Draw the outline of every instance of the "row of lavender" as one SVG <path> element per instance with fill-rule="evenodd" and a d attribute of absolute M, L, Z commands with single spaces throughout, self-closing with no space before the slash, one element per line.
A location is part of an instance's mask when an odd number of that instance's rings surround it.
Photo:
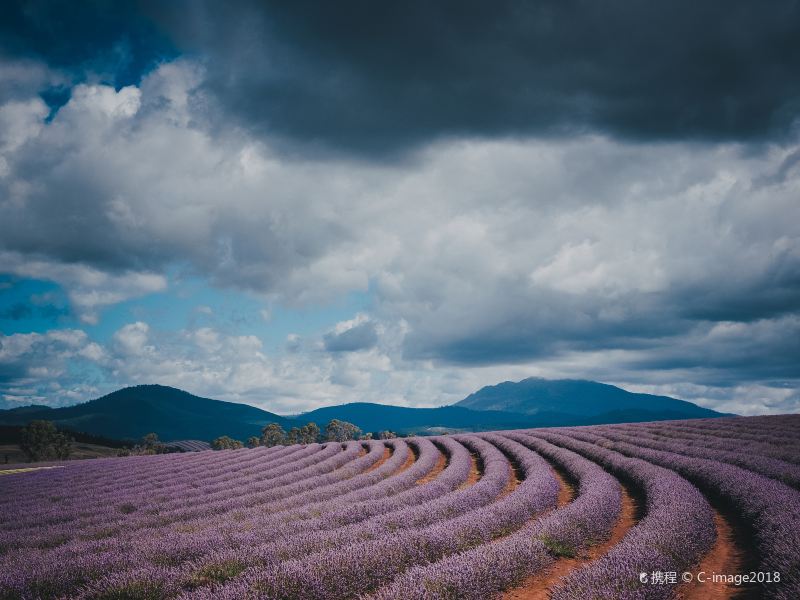
<path fill-rule="evenodd" d="M 797 464 L 798 420 L 728 419 L 686 422 L 510 432 L 389 442 L 393 455 L 383 463 L 383 442 L 316 445 L 100 462 L 88 467 L 0 479 L 0 597 L 356 598 L 484 598 L 520 583 L 564 555 L 571 555 L 607 537 L 620 511 L 620 480 L 644 498 L 645 516 L 606 556 L 574 572 L 553 591 L 557 598 L 606 597 L 610 598 L 667 597 L 676 591 L 670 586 L 643 586 L 637 577 L 642 570 L 682 571 L 697 563 L 714 542 L 713 512 L 698 487 L 716 502 L 722 499 L 751 521 L 759 563 L 766 570 L 783 572 L 782 582 L 764 589 L 766 595 L 779 598 L 798 597 Z M 577 483 L 577 497 L 566 506 L 554 507 L 558 488 L 551 464 Z M 472 465 L 470 453 L 480 461 L 484 475 L 476 484 L 465 486 Z M 449 463 L 435 479 L 418 484 L 432 470 L 443 452 Z M 512 490 L 510 462 L 522 483 Z M 402 469 L 413 450 L 417 458 L 410 468 Z M 745 442 L 746 458 L 733 449 Z"/>
<path fill-rule="evenodd" d="M 340 468 L 331 474 L 334 480 L 322 481 L 320 476 L 309 477 L 308 469 L 295 471 L 291 481 L 280 481 L 286 477 L 272 478 L 266 490 L 251 488 L 236 479 L 237 500 L 244 500 L 246 504 L 224 518 L 196 515 L 187 519 L 185 508 L 180 521 L 168 520 L 166 525 L 159 528 L 121 528 L 100 539 L 83 539 L 78 528 L 73 539 L 54 548 L 42 547 L 13 548 L 14 552 L 6 552 L 0 575 L 6 588 L 22 593 L 33 588 L 42 593 L 54 594 L 116 571 L 138 571 L 144 564 L 176 566 L 200 558 L 212 548 L 263 545 L 267 539 L 281 538 L 283 546 L 274 550 L 285 557 L 290 545 L 301 555 L 310 541 L 297 537 L 318 529 L 330 528 L 338 523 L 359 520 L 367 516 L 400 511 L 405 506 L 415 506 L 419 512 L 420 504 L 453 490 L 466 480 L 471 466 L 469 454 L 461 444 L 451 439 L 441 440 L 441 447 L 450 455 L 450 464 L 435 481 L 415 489 L 407 489 L 433 468 L 439 453 L 429 439 L 410 442 L 418 449 L 419 459 L 405 472 L 389 476 L 405 458 L 408 449 L 403 441 L 394 442 L 395 451 L 391 460 L 369 473 L 359 472 L 375 461 L 371 458 L 383 454 L 381 445 L 374 442 L 368 454 L 352 462 L 349 469 Z M 484 484 L 455 495 L 440 507 L 442 513 L 461 510 L 490 500 L 491 492 L 485 492 L 490 479 Z M 324 503 L 324 510 L 333 513 L 330 518 L 322 518 L 321 499 L 331 496 L 332 489 L 338 493 L 337 501 Z M 412 522 L 410 514 L 402 518 L 386 520 L 381 526 L 390 530 L 397 523 Z M 321 546 L 336 544 L 337 538 L 332 534 L 316 535 Z M 115 504 L 128 499 L 136 491 L 116 489 Z M 276 536 L 275 526 L 279 518 L 283 520 L 284 531 Z M 314 465 L 318 469 L 338 456 L 334 455 Z M 380 502 L 383 496 L 392 496 L 395 502 Z M 341 455 L 358 448 L 359 444 L 352 444 Z M 422 517 L 431 519 L 434 513 L 427 509 Z M 306 489 L 304 493 L 296 494 L 298 485 Z M 488 455 L 483 457 L 486 464 L 492 463 Z M 482 452 L 490 452 L 490 447 L 483 445 Z M 346 537 L 346 532 L 340 531 L 338 539 Z M 273 464 L 269 472 L 277 471 Z M 11 531 L 19 535 L 19 528 Z M 168 527 L 173 522 L 178 528 Z"/>

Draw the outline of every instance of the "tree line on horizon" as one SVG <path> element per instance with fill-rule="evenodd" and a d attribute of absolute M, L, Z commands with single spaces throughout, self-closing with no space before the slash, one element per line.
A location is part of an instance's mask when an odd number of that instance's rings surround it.
<path fill-rule="evenodd" d="M 213 440 L 211 445 L 214 450 L 238 449 L 246 446 L 250 448 L 328 442 L 342 442 L 358 440 L 383 439 L 389 439 L 397 437 L 395 433 L 387 430 L 364 434 L 358 426 L 348 422 L 333 418 L 322 431 L 317 424 L 312 422 L 300 427 L 292 427 L 288 432 L 278 423 L 270 423 L 262 428 L 261 436 L 251 436 L 245 443 L 225 435 L 219 437 Z"/>
<path fill-rule="evenodd" d="M 263 427 L 260 436 L 250 436 L 245 443 L 225 435 L 216 438 L 211 443 L 213 450 L 265 447 L 300 444 L 395 438 L 397 434 L 388 430 L 365 433 L 357 426 L 346 421 L 332 419 L 322 431 L 314 421 L 300 427 L 292 427 L 288 432 L 277 423 L 270 423 Z M 70 458 L 75 440 L 69 432 L 60 430 L 53 422 L 45 420 L 33 420 L 20 431 L 19 447 L 30 463 L 46 460 L 64 460 Z M 132 447 L 124 446 L 118 451 L 117 456 L 139 456 L 179 452 L 181 451 L 161 441 L 156 433 L 149 433 Z"/>

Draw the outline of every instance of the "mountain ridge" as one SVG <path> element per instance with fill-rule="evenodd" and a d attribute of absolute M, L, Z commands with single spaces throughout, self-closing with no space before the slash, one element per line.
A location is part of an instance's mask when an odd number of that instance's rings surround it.
<path fill-rule="evenodd" d="M 530 378 L 519 382 L 506 382 L 482 388 L 456 404 L 434 408 L 416 408 L 360 402 L 325 407 L 289 417 L 270 412 L 251 405 L 200 397 L 176 388 L 152 384 L 127 387 L 81 404 L 58 408 L 32 406 L 0 411 L 0 425 L 23 425 L 34 419 L 47 419 L 66 429 L 121 439 L 137 439 L 154 431 L 164 440 L 183 439 L 212 439 L 224 434 L 242 440 L 257 434 L 266 423 L 276 422 L 286 429 L 313 421 L 321 426 L 333 419 L 350 421 L 365 431 L 391 430 L 399 433 L 418 434 L 447 431 L 472 431 L 713 417 L 727 416 L 674 398 L 628 392 L 614 386 L 581 380 L 543 380 Z"/>
<path fill-rule="evenodd" d="M 0 411 L 0 424 L 20 424 L 38 418 L 49 420 L 64 428 L 121 439 L 138 439 L 150 432 L 156 432 L 163 440 L 180 439 L 211 439 L 223 434 L 239 437 L 251 436 L 267 423 L 276 422 L 285 425 L 290 421 L 281 416 L 250 405 L 199 397 L 180 389 L 154 384 L 147 384 L 123 388 L 94 400 L 67 407 L 42 409 L 38 411 L 23 411 L 19 409 Z"/>
<path fill-rule="evenodd" d="M 631 392 L 612 385 L 588 380 L 570 379 L 550 380 L 531 376 L 518 382 L 505 381 L 491 386 L 485 386 L 454 405 L 477 410 L 499 410 L 529 414 L 541 412 L 557 412 L 572 415 L 590 417 L 616 410 L 640 410 L 685 413 L 690 416 L 684 418 L 711 416 L 723 414 L 699 406 L 687 401 L 664 396 Z"/>

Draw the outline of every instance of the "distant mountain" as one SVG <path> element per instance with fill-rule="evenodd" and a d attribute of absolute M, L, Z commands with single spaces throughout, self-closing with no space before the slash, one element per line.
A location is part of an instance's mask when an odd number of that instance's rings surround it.
<path fill-rule="evenodd" d="M 506 382 L 482 388 L 459 402 L 455 406 L 482 411 L 507 411 L 530 415 L 560 414 L 566 420 L 577 418 L 582 421 L 594 421 L 605 414 L 610 420 L 601 422 L 613 422 L 718 417 L 724 414 L 685 401 L 663 396 L 629 392 L 615 386 L 586 380 L 549 380 L 538 378 L 530 378 L 517 382 Z"/>
<path fill-rule="evenodd" d="M 29 405 L 27 406 L 17 407 L 8 409 L 6 412 L 10 414 L 21 415 L 25 415 L 35 413 L 39 413 L 43 411 L 51 410 L 51 407 L 44 405 Z"/>
<path fill-rule="evenodd" d="M 353 423 L 366 432 L 385 430 L 407 433 L 420 433 L 436 428 L 471 431 L 532 427 L 536 426 L 537 419 L 527 415 L 501 411 L 477 411 L 457 406 L 448 406 L 436 408 L 414 408 L 368 403 L 351 403 L 321 408 L 295 417 L 300 423 L 313 422 L 324 425 L 335 418 Z"/>
<path fill-rule="evenodd" d="M 25 424 L 34 419 L 44 419 L 52 421 L 59 427 L 113 438 L 137 440 L 150 432 L 155 432 L 164 441 L 187 439 L 210 440 L 221 435 L 227 435 L 239 439 L 245 439 L 251 435 L 257 435 L 266 423 L 277 422 L 285 426 L 289 423 L 288 419 L 249 405 L 202 398 L 174 388 L 157 385 L 140 385 L 119 390 L 95 400 L 65 408 L 29 407 L 0 411 L 0 423 L 10 425 Z"/>
<path fill-rule="evenodd" d="M 507 382 L 483 388 L 454 405 L 437 408 L 413 408 L 365 403 L 353 403 L 322 408 L 292 417 L 284 417 L 249 405 L 202 398 L 177 389 L 158 385 L 144 385 L 122 389 L 101 398 L 70 407 L 56 408 L 32 406 L 0 411 L 0 425 L 21 426 L 35 419 L 51 420 L 60 428 L 118 439 L 138 440 L 147 433 L 156 432 L 162 440 L 210 440 L 223 434 L 242 440 L 252 435 L 258 435 L 265 424 L 275 421 L 286 429 L 313 421 L 322 427 L 334 418 L 351 422 L 366 432 L 388 430 L 408 434 L 440 433 L 450 431 L 476 431 L 693 418 L 717 417 L 723 414 L 684 401 L 662 396 L 631 393 L 616 387 L 590 381 L 526 379 L 520 382 Z"/>

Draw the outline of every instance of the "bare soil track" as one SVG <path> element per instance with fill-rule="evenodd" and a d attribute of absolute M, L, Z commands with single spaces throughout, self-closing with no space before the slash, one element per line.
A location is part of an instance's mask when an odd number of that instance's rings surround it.
<path fill-rule="evenodd" d="M 468 479 L 464 483 L 460 485 L 458 489 L 463 489 L 472 485 L 473 485 L 479 481 L 482 475 L 482 470 L 479 461 L 474 453 L 470 453 L 471 462 L 472 464 Z"/>
<path fill-rule="evenodd" d="M 497 500 L 499 500 L 503 498 L 509 494 L 520 484 L 521 480 L 517 471 L 511 463 L 509 463 L 509 479 L 507 484 L 498 497 Z"/>
<path fill-rule="evenodd" d="M 622 503 L 620 515 L 607 541 L 590 547 L 579 557 L 559 559 L 543 572 L 528 578 L 521 586 L 505 592 L 502 596 L 502 600 L 547 600 L 550 596 L 552 587 L 562 578 L 574 570 L 601 557 L 622 540 L 625 535 L 639 520 L 639 505 L 629 491 L 623 485 L 622 490 Z M 555 471 L 560 487 L 558 502 L 559 507 L 566 505 L 575 498 L 575 489 L 559 472 Z"/>
<path fill-rule="evenodd" d="M 388 446 L 384 448 L 383 456 L 374 464 L 368 468 L 366 472 L 370 472 L 378 468 L 382 465 L 392 456 L 392 452 Z M 413 460 L 413 454 L 409 453 L 412 458 Z"/>
<path fill-rule="evenodd" d="M 743 554 L 737 543 L 734 531 L 728 520 L 716 510 L 714 520 L 717 532 L 717 540 L 712 548 L 694 571 L 694 576 L 703 571 L 709 579 L 712 573 L 725 574 L 738 574 L 746 571 Z M 684 584 L 678 588 L 676 598 L 683 600 L 723 600 L 753 596 L 756 590 L 738 588 L 734 585 L 721 582 L 706 581 L 702 583 L 695 579 L 692 583 Z"/>
<path fill-rule="evenodd" d="M 422 485 L 436 479 L 442 471 L 446 468 L 448 459 L 446 455 L 442 452 L 440 452 L 437 462 L 434 468 L 426 475 L 420 479 L 415 483 L 418 485 Z"/>

